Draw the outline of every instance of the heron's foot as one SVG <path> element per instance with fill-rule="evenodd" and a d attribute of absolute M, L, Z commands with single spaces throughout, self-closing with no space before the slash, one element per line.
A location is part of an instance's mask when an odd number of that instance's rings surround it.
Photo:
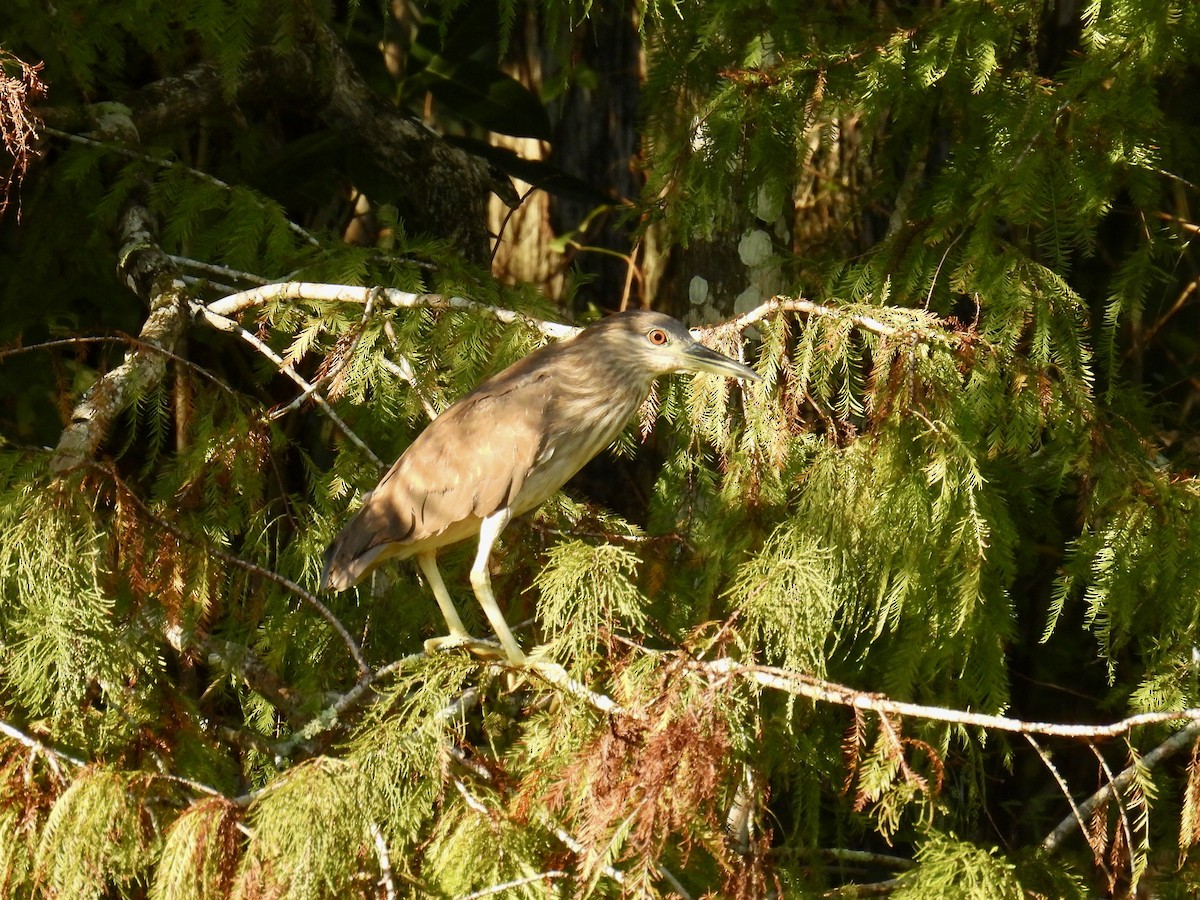
<path fill-rule="evenodd" d="M 468 651 L 473 655 L 492 660 L 503 657 L 503 653 L 499 645 L 494 642 L 474 637 L 465 633 L 452 633 L 444 636 L 429 639 L 424 642 L 424 649 L 426 653 L 432 655 L 438 653 L 462 649 Z"/>

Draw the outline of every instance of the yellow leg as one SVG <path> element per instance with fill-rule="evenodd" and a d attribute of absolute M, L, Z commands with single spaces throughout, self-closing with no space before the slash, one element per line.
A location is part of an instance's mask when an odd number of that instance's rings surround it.
<path fill-rule="evenodd" d="M 511 511 L 502 510 L 485 518 L 481 525 L 478 551 L 470 573 L 471 581 L 476 597 L 506 653 L 510 662 L 516 665 L 525 665 L 525 657 L 502 614 L 495 600 L 492 590 L 488 565 L 491 551 L 499 535 L 510 519 Z"/>
<path fill-rule="evenodd" d="M 445 620 L 451 637 L 463 641 L 468 640 L 469 636 L 459 616 L 442 579 L 436 563 L 436 555 L 434 551 L 417 554 L 417 562 L 428 583 L 436 599 Z"/>

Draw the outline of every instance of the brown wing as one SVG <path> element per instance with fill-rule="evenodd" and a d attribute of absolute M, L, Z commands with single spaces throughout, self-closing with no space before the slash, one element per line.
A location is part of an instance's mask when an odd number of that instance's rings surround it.
<path fill-rule="evenodd" d="M 545 410 L 549 400 L 550 382 L 529 356 L 457 401 L 425 429 L 395 463 L 326 552 L 325 586 L 344 591 L 385 558 L 414 554 L 422 543 L 450 544 L 476 533 L 482 518 L 512 503 L 540 452 Z"/>

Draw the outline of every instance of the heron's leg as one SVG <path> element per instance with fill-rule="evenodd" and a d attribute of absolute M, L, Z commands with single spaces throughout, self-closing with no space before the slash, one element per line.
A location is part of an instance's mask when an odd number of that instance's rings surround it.
<path fill-rule="evenodd" d="M 515 664 L 525 664 L 525 657 L 496 603 L 492 589 L 488 565 L 491 551 L 499 535 L 511 518 L 511 511 L 506 508 L 487 516 L 481 524 L 478 550 L 470 574 L 471 582 L 476 596 L 510 661 Z"/>
<path fill-rule="evenodd" d="M 441 577 L 436 561 L 436 554 L 433 550 L 417 554 L 417 562 L 432 590 L 446 622 L 450 635 L 455 638 L 466 640 L 469 636 L 459 616 Z"/>

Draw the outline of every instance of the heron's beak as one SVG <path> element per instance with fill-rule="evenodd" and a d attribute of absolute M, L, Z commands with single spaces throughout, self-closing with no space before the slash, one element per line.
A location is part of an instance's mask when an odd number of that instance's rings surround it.
<path fill-rule="evenodd" d="M 761 381 L 760 376 L 748 366 L 697 343 L 686 346 L 682 353 L 682 369 L 694 372 L 706 372 L 751 381 Z"/>

